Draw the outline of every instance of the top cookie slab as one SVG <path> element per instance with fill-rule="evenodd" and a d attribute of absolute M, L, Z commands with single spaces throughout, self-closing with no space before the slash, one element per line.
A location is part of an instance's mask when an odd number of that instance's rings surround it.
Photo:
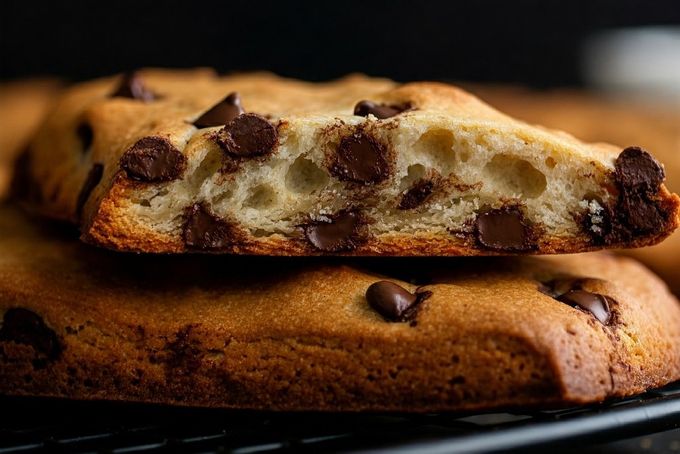
<path fill-rule="evenodd" d="M 208 70 L 180 71 L 147 70 L 126 76 L 85 83 L 68 90 L 35 139 L 26 163 L 33 202 L 46 214 L 80 223 L 84 241 L 118 250 L 173 253 L 195 251 L 239 254 L 288 255 L 348 254 L 357 255 L 476 255 L 530 253 L 568 253 L 608 247 L 636 247 L 659 242 L 677 227 L 679 198 L 665 190 L 663 167 L 647 152 L 635 146 L 623 149 L 603 144 L 585 144 L 566 134 L 527 125 L 494 110 L 471 95 L 452 86 L 429 82 L 399 85 L 387 80 L 354 76 L 323 84 L 305 83 L 260 73 L 218 77 Z"/>

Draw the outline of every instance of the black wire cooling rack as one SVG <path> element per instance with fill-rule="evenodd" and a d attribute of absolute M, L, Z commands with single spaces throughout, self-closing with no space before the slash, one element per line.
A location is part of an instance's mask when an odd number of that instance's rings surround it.
<path fill-rule="evenodd" d="M 99 402 L 78 402 L 30 398 L 0 397 L 0 453 L 31 452 L 95 452 L 118 453 L 143 452 L 231 452 L 241 454 L 267 452 L 300 451 L 366 452 L 375 451 L 431 453 L 481 452 L 543 450 L 549 447 L 564 447 L 604 442 L 662 431 L 680 426 L 680 382 L 630 398 L 600 405 L 547 411 L 470 414 L 343 414 L 250 412 L 196 409 Z"/>

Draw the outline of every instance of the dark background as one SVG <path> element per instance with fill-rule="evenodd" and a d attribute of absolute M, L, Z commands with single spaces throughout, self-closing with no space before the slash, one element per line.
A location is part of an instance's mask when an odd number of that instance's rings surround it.
<path fill-rule="evenodd" d="M 403 80 L 444 79 L 517 82 L 537 86 L 581 85 L 579 57 L 583 40 L 601 30 L 635 25 L 680 24 L 680 4 L 677 0 L 635 1 L 557 1 L 553 0 L 483 1 L 268 1 L 264 0 L 204 2 L 190 1 L 49 1 L 44 2 L 4 0 L 0 17 L 0 79 L 37 75 L 56 75 L 67 79 L 78 80 L 145 66 L 190 67 L 200 65 L 212 66 L 222 71 L 268 69 L 283 75 L 313 80 L 329 79 L 354 71 Z"/>

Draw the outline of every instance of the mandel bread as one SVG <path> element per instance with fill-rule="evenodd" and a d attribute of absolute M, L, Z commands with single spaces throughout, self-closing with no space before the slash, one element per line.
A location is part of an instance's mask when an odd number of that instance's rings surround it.
<path fill-rule="evenodd" d="M 569 253 L 603 248 L 644 246 L 659 242 L 677 228 L 679 199 L 664 187 L 665 168 L 647 151 L 632 144 L 626 148 L 584 143 L 567 134 L 529 125 L 498 112 L 458 87 L 428 82 L 402 84 L 355 75 L 329 83 L 309 83 L 258 73 L 218 77 L 208 70 L 180 71 L 145 70 L 123 76 L 87 82 L 68 89 L 32 143 L 26 164 L 26 181 L 33 205 L 42 213 L 79 224 L 84 241 L 116 250 L 166 253 L 199 252 L 265 255 L 476 255 Z"/>

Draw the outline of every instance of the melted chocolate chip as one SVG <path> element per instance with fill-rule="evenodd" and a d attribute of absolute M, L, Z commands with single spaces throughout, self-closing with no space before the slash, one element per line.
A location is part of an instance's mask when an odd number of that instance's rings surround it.
<path fill-rule="evenodd" d="M 387 320 L 395 322 L 412 320 L 415 316 L 419 304 L 430 296 L 432 292 L 424 291 L 413 294 L 395 283 L 388 281 L 379 281 L 369 286 L 366 292 L 366 298 L 370 306 Z"/>
<path fill-rule="evenodd" d="M 363 100 L 356 104 L 354 111 L 354 115 L 366 117 L 370 114 L 379 119 L 386 119 L 397 115 L 409 109 L 411 107 L 407 105 L 392 105 L 378 104 L 374 102 L 366 100 Z"/>
<path fill-rule="evenodd" d="M 398 209 L 403 210 L 409 210 L 418 207 L 426 201 L 432 193 L 435 186 L 435 184 L 432 180 L 426 179 L 420 179 L 414 183 L 412 187 L 407 190 L 403 195 L 398 205 Z"/>
<path fill-rule="evenodd" d="M 539 291 L 546 294 L 559 301 L 581 309 L 592 314 L 597 320 L 606 326 L 611 320 L 611 308 L 613 301 L 609 297 L 596 293 L 583 290 L 589 283 L 597 281 L 593 279 L 568 277 L 555 279 L 539 286 Z"/>
<path fill-rule="evenodd" d="M 183 229 L 183 238 L 187 247 L 202 250 L 223 250 L 232 246 L 240 236 L 240 235 L 232 224 L 214 215 L 202 204 L 195 204 L 187 210 L 186 219 Z"/>
<path fill-rule="evenodd" d="M 608 245 L 628 242 L 638 235 L 643 235 L 663 231 L 668 221 L 669 215 L 658 199 L 657 194 L 665 177 L 664 169 L 650 154 L 638 147 L 630 147 L 623 150 L 617 158 L 615 164 L 614 178 L 618 191 L 616 200 L 607 204 L 599 203 L 595 210 L 591 205 L 582 216 L 583 229 L 589 234 L 596 244 L 603 244 Z"/>
<path fill-rule="evenodd" d="M 123 74 L 119 85 L 111 95 L 113 97 L 122 97 L 140 100 L 147 102 L 155 100 L 155 94 L 146 88 L 142 79 L 138 73 L 134 72 Z"/>
<path fill-rule="evenodd" d="M 664 169 L 650 154 L 638 147 L 630 147 L 623 150 L 615 162 L 615 178 L 620 191 L 617 209 L 619 215 L 615 226 L 617 231 L 621 232 L 622 236 L 631 237 L 636 234 L 642 234 L 661 230 L 668 217 L 661 210 L 653 199 L 665 177 Z"/>
<path fill-rule="evenodd" d="M 148 182 L 155 182 L 170 181 L 179 178 L 186 167 L 186 157 L 166 139 L 161 137 L 150 136 L 142 138 L 138 141 L 124 153 L 121 159 L 121 166 L 127 173 L 129 177 L 138 180 Z"/>
<path fill-rule="evenodd" d="M 620 237 L 630 238 L 635 234 L 643 234 L 662 230 L 667 218 L 655 203 L 642 193 L 636 192 L 630 192 L 619 200 L 618 208 L 623 216 L 619 216 L 619 219 L 625 219 L 625 224 L 621 224 L 617 225 L 618 231 Z"/>
<path fill-rule="evenodd" d="M 573 306 L 576 306 L 589 312 L 598 320 L 605 325 L 609 323 L 611 316 L 610 305 L 609 307 L 608 298 L 602 295 L 581 290 L 572 290 L 558 297 L 557 300 Z"/>
<path fill-rule="evenodd" d="M 622 151 L 615 161 L 615 177 L 620 185 L 628 189 L 635 189 L 653 193 L 657 191 L 665 178 L 665 173 L 663 167 L 647 152 L 638 147 L 628 147 Z"/>
<path fill-rule="evenodd" d="M 342 139 L 336 153 L 335 160 L 329 170 L 340 180 L 361 183 L 377 183 L 386 179 L 389 175 L 389 167 L 387 159 L 385 146 L 371 136 L 363 133 L 357 133 Z"/>
<path fill-rule="evenodd" d="M 359 213 L 355 211 L 341 211 L 329 217 L 329 221 L 318 221 L 302 226 L 305 235 L 309 242 L 318 250 L 326 252 L 336 252 L 353 250 L 357 248 L 359 244 L 363 239 L 361 233 L 362 219 Z"/>
<path fill-rule="evenodd" d="M 6 311 L 3 317 L 2 327 L 0 329 L 0 341 L 8 341 L 31 346 L 36 352 L 44 356 L 49 360 L 54 360 L 58 358 L 62 351 L 62 347 L 55 332 L 46 325 L 41 317 L 32 311 L 22 308 L 11 308 Z"/>
<path fill-rule="evenodd" d="M 524 251 L 531 250 L 533 247 L 530 237 L 530 228 L 526 224 L 523 214 L 519 208 L 515 206 L 507 206 L 497 209 L 488 210 L 478 214 L 475 225 L 478 242 L 482 245 L 490 249 L 502 251 Z"/>
<path fill-rule="evenodd" d="M 76 204 L 76 214 L 79 220 L 81 217 L 84 206 L 95 187 L 100 183 L 103 175 L 103 165 L 99 163 L 95 163 L 90 170 L 82 187 L 79 193 Z"/>
<path fill-rule="evenodd" d="M 225 125 L 238 116 L 244 113 L 244 109 L 242 108 L 240 96 L 237 92 L 232 92 L 225 98 L 200 116 L 194 123 L 195 127 L 202 128 Z"/>
<path fill-rule="evenodd" d="M 83 122 L 77 127 L 76 132 L 81 144 L 81 149 L 84 153 L 89 150 L 93 142 L 94 135 L 91 126 L 87 122 Z"/>
<path fill-rule="evenodd" d="M 225 152 L 236 157 L 253 157 L 266 155 L 272 152 L 277 143 L 278 138 L 278 134 L 275 127 L 268 122 L 265 118 L 258 114 L 241 114 L 229 122 L 219 131 L 216 138 L 218 143 Z"/>

